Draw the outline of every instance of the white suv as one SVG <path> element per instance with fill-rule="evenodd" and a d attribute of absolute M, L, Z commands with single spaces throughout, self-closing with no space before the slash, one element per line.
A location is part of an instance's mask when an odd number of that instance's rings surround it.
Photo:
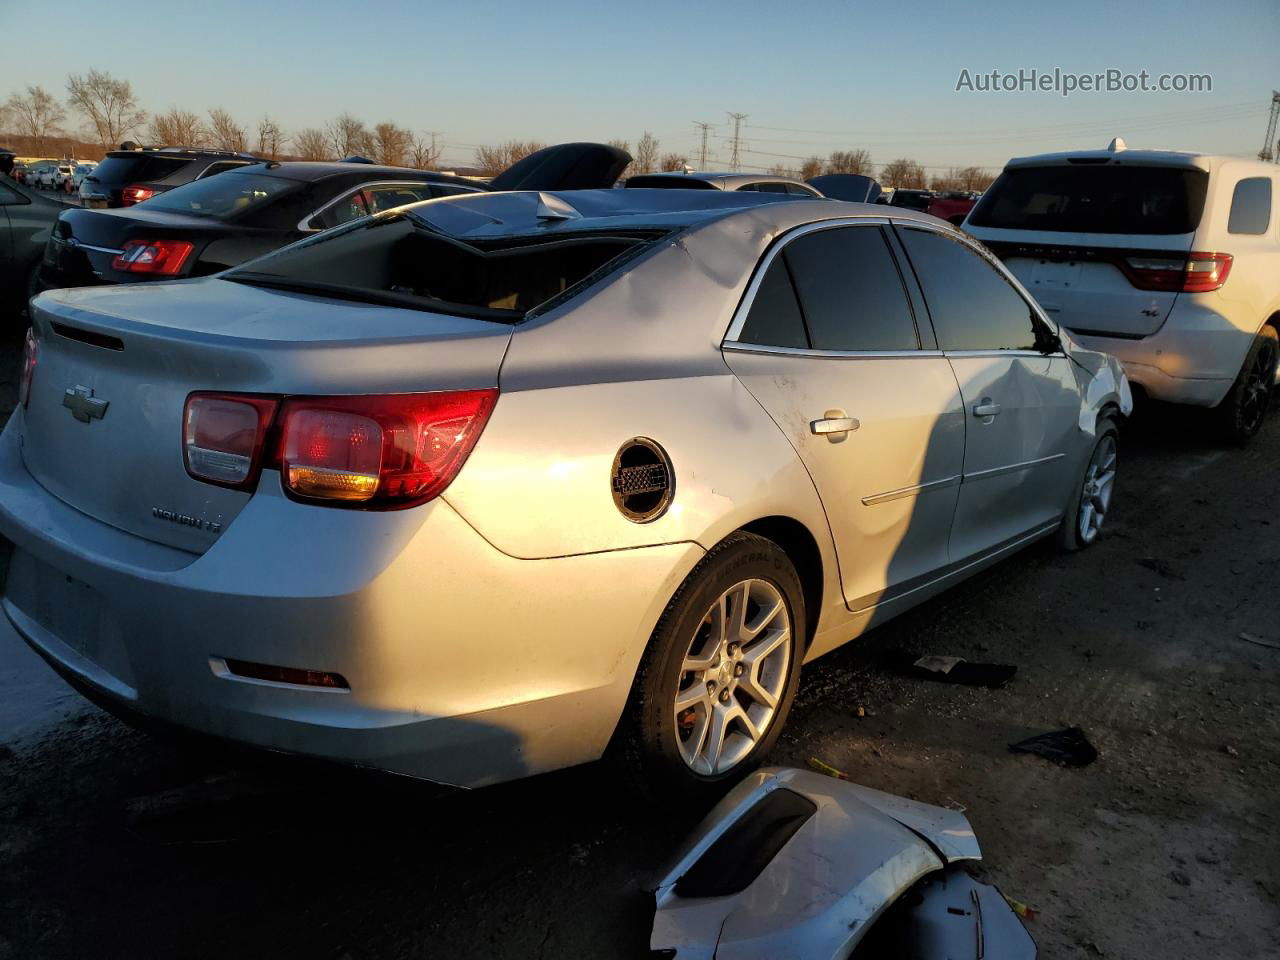
<path fill-rule="evenodd" d="M 1227 437 L 1240 442 L 1255 435 L 1266 413 L 1280 355 L 1280 215 L 1276 215 L 1280 167 L 1237 157 L 1128 149 L 1117 138 L 1106 150 L 1051 154 L 1013 159 L 965 221 L 964 229 L 991 248 L 1041 304 L 1081 345 L 1118 356 L 1132 382 L 1157 399 L 1217 409 Z"/>

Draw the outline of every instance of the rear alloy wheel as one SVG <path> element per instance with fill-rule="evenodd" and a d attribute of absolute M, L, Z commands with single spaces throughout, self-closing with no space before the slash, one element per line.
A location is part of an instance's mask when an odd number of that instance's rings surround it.
<path fill-rule="evenodd" d="M 1113 421 L 1104 417 L 1099 423 L 1095 445 L 1072 504 L 1065 515 L 1059 533 L 1059 543 L 1065 550 L 1076 551 L 1091 545 L 1097 538 L 1112 506 L 1114 496 L 1118 462 L 1118 431 Z"/>
<path fill-rule="evenodd" d="M 623 753 L 628 775 L 653 799 L 664 802 L 717 793 L 754 768 L 775 742 L 797 689 L 805 632 L 804 594 L 796 569 L 782 547 L 761 537 L 739 532 L 727 538 L 702 559 L 670 602 L 653 635 L 638 672 L 617 744 Z"/>
<path fill-rule="evenodd" d="M 1277 363 L 1280 358 L 1280 345 L 1275 328 L 1268 325 L 1262 327 L 1250 348 L 1236 381 L 1218 408 L 1218 412 L 1224 437 L 1228 442 L 1240 444 L 1247 442 L 1259 432 L 1269 408 L 1272 392 L 1275 386 Z"/>

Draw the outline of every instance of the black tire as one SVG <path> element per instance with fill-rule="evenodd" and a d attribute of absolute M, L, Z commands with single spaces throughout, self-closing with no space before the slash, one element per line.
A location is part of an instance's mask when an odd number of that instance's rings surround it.
<path fill-rule="evenodd" d="M 1275 381 L 1277 363 L 1280 359 L 1280 339 L 1275 328 L 1264 324 L 1252 343 L 1236 380 L 1223 400 L 1216 409 L 1220 434 L 1226 442 L 1237 445 L 1245 444 L 1259 432 L 1268 412 Z"/>
<path fill-rule="evenodd" d="M 622 764 L 624 777 L 650 800 L 664 805 L 712 800 L 757 766 L 776 741 L 796 694 L 806 635 L 806 612 L 800 578 L 788 555 L 775 542 L 747 533 L 734 533 L 710 551 L 692 571 L 670 601 L 653 634 L 634 681 L 628 705 L 615 740 L 615 758 Z M 790 651 L 776 709 L 753 747 L 729 769 L 714 773 L 696 773 L 682 757 L 680 743 L 682 735 L 675 713 L 675 697 L 692 675 L 681 670 L 713 604 L 736 584 L 759 579 L 778 589 L 790 618 Z"/>
<path fill-rule="evenodd" d="M 1086 485 L 1091 479 L 1090 475 L 1100 457 L 1104 456 L 1110 444 L 1112 463 L 1112 481 L 1098 523 L 1098 529 L 1114 507 L 1114 486 L 1115 480 L 1114 463 L 1118 446 L 1119 431 L 1114 419 L 1104 414 L 1098 421 L 1095 443 L 1085 464 L 1072 487 L 1071 498 L 1057 534 L 1058 547 L 1068 552 L 1075 552 L 1087 548 L 1097 541 L 1098 530 L 1094 530 L 1092 536 L 1086 535 L 1081 525 L 1081 514 L 1086 502 Z M 1096 512 L 1098 506 L 1095 502 L 1092 506 Z"/>

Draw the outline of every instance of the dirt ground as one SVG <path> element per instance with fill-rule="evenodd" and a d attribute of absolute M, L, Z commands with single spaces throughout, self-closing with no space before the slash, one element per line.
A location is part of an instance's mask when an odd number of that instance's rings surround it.
<path fill-rule="evenodd" d="M 1119 504 L 1097 547 L 1072 557 L 1035 547 L 805 669 L 798 703 L 772 760 L 797 766 L 816 756 L 869 785 L 933 803 L 966 807 L 986 854 L 985 876 L 1040 913 L 1029 925 L 1045 958 L 1272 958 L 1280 956 L 1280 726 L 1276 713 L 1280 651 L 1240 637 L 1280 643 L 1280 522 L 1272 508 L 1280 461 L 1280 416 L 1246 451 L 1217 448 L 1197 417 L 1153 409 L 1123 431 Z M 75 699 L 8 631 L 0 636 L 0 696 L 49 714 L 33 731 L 22 711 L 0 709 L 0 959 L 85 958 L 632 958 L 645 957 L 653 905 L 646 888 L 701 810 L 675 816 L 635 805 L 597 765 L 469 794 L 439 795 L 423 785 L 385 778 L 273 769 L 134 731 Z M 947 654 L 1018 665 L 1017 677 L 1001 691 L 952 686 L 900 676 L 894 666 L 905 653 Z M 1025 735 L 1080 724 L 1102 753 L 1092 766 L 1072 770 L 1006 749 Z M 11 408 L 17 346 L 0 354 L 0 393 Z"/>

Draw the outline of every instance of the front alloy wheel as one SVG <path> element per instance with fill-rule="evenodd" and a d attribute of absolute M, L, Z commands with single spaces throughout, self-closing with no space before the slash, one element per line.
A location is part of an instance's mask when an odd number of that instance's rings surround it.
<path fill-rule="evenodd" d="M 1077 520 L 1079 537 L 1083 544 L 1090 544 L 1096 539 L 1111 503 L 1116 475 L 1117 459 L 1117 442 L 1114 434 L 1105 434 L 1098 443 L 1086 471 L 1080 498 L 1080 503 Z"/>
<path fill-rule="evenodd" d="M 786 603 L 779 589 L 767 580 L 753 578 L 736 583 L 718 597 L 702 617 L 686 651 L 674 701 L 675 734 L 681 759 L 697 774 L 714 775 L 730 771 L 752 751 L 774 720 L 787 681 L 792 652 L 792 629 Z"/>

